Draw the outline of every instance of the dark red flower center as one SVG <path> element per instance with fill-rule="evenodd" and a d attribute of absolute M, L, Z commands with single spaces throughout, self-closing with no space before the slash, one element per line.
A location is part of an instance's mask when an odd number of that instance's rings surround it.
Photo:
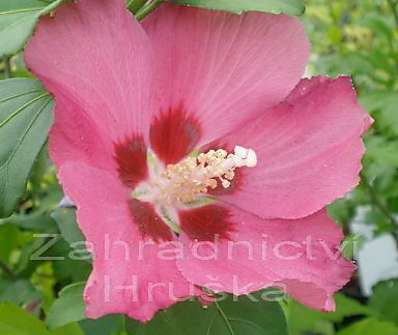
<path fill-rule="evenodd" d="M 191 239 L 201 241 L 210 241 L 217 238 L 228 239 L 233 228 L 227 208 L 214 204 L 217 189 L 227 189 L 233 184 L 235 176 L 235 169 L 246 166 L 251 167 L 256 165 L 256 156 L 253 150 L 236 146 L 233 153 L 229 153 L 223 149 L 213 150 L 194 156 L 188 156 L 195 148 L 199 142 L 201 131 L 200 123 L 180 105 L 176 108 L 170 108 L 165 112 L 161 112 L 154 120 L 150 129 L 150 137 L 151 149 L 147 148 L 142 135 L 135 134 L 115 144 L 115 157 L 121 182 L 130 190 L 130 199 L 128 203 L 132 219 L 137 226 L 143 238 L 150 238 L 156 242 L 173 240 L 173 233 L 178 234 L 182 232 L 188 235 Z"/>

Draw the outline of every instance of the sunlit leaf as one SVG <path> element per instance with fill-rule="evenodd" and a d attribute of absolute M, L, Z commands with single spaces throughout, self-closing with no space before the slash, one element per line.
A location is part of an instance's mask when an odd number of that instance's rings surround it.
<path fill-rule="evenodd" d="M 24 310 L 14 305 L 9 303 L 0 304 L 0 334 L 9 335 L 50 335 L 45 326 L 42 322 L 32 315 L 31 315 Z"/>
<path fill-rule="evenodd" d="M 337 335 L 374 335 L 378 334 L 383 335 L 398 335 L 398 328 L 394 326 L 394 324 L 388 322 L 380 321 L 376 319 L 372 318 L 368 318 L 361 321 L 357 322 L 338 332 Z"/>
<path fill-rule="evenodd" d="M 289 335 L 301 335 L 311 331 L 315 331 L 320 334 L 330 334 L 325 330 L 331 328 L 333 331 L 333 322 L 341 322 L 344 318 L 348 317 L 366 315 L 372 315 L 370 309 L 356 301 L 341 294 L 337 294 L 336 297 L 336 311 L 331 313 L 326 313 L 313 310 L 294 301 L 290 301 L 288 311 L 289 319 L 288 317 Z"/>

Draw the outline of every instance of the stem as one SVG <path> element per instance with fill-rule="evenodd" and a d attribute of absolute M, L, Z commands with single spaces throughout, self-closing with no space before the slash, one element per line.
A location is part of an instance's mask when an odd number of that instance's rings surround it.
<path fill-rule="evenodd" d="M 224 321 L 228 330 L 231 335 L 235 335 L 235 333 L 232 327 L 228 318 L 217 301 L 214 301 L 214 303 L 220 315 Z"/>
<path fill-rule="evenodd" d="M 334 24 L 337 26 L 339 26 L 339 21 L 334 12 L 333 6 L 332 2 L 327 2 L 329 14 L 332 19 Z"/>
<path fill-rule="evenodd" d="M 392 235 L 396 243 L 397 248 L 398 246 L 398 222 L 391 212 L 389 210 L 383 203 L 379 198 L 377 194 L 374 189 L 365 176 L 362 176 L 363 183 L 369 195 L 371 201 L 374 205 L 375 207 L 379 209 L 382 214 L 387 218 L 394 227 L 394 232 L 393 230 Z"/>
<path fill-rule="evenodd" d="M 398 2 L 393 0 L 387 0 L 390 7 L 393 13 L 394 18 L 397 28 L 398 26 L 398 7 L 397 9 Z"/>
<path fill-rule="evenodd" d="M 280 299 L 279 304 L 284 314 L 286 322 L 287 321 L 289 320 L 289 308 L 290 300 L 289 298 L 285 298 L 281 300 Z"/>
<path fill-rule="evenodd" d="M 133 13 L 135 14 L 136 13 L 146 4 L 148 0 L 129 0 L 127 4 L 128 9 Z"/>
<path fill-rule="evenodd" d="M 5 79 L 11 78 L 12 74 L 11 66 L 10 61 L 10 57 L 6 56 L 3 58 L 4 68 L 4 75 Z"/>
<path fill-rule="evenodd" d="M 396 27 L 398 28 L 398 0 L 387 0 L 388 3 L 390 7 L 394 17 Z M 398 70 L 398 56 L 395 52 L 394 42 L 390 41 L 390 46 L 393 56 L 397 68 Z"/>
<path fill-rule="evenodd" d="M 9 278 L 13 279 L 15 278 L 15 274 L 12 271 L 6 264 L 1 261 L 0 262 L 0 268 Z"/>
<path fill-rule="evenodd" d="M 64 2 L 67 0 L 56 0 L 52 2 L 51 2 L 45 7 L 44 7 L 40 13 L 40 15 L 45 15 L 51 13 L 53 11 Z"/>
<path fill-rule="evenodd" d="M 164 0 L 154 0 L 150 2 L 143 7 L 139 9 L 135 15 L 136 19 L 140 21 L 141 20 L 146 17 L 146 16 L 157 8 L 163 1 Z"/>

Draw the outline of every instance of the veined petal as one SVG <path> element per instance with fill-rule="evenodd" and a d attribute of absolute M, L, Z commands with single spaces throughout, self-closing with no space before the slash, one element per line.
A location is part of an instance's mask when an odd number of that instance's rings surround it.
<path fill-rule="evenodd" d="M 309 217 L 297 220 L 265 220 L 231 206 L 225 206 L 225 211 L 229 212 L 229 220 L 235 223 L 235 231 L 231 235 L 231 239 L 216 239 L 212 242 L 208 241 L 195 241 L 183 233 L 180 238 L 185 247 L 184 251 L 185 259 L 176 261 L 178 266 L 184 276 L 193 283 L 210 289 L 216 292 L 226 291 L 236 295 L 247 294 L 268 287 L 279 287 L 291 294 L 294 298 L 311 307 L 323 310 L 332 310 L 334 306 L 333 299 L 333 294 L 348 282 L 354 269 L 353 264 L 343 259 L 338 249 L 343 235 L 340 229 L 327 217 L 325 209 Z"/>
<path fill-rule="evenodd" d="M 84 0 L 73 3 L 68 3 L 57 9 L 55 16 L 41 18 L 36 31 L 25 52 L 25 60 L 30 70 L 42 80 L 48 90 L 54 94 L 57 102 L 60 92 L 81 109 L 96 127 L 109 138 L 116 140 L 149 127 L 150 103 L 149 95 L 152 77 L 151 70 L 152 54 L 150 44 L 144 31 L 125 7 L 124 0 Z M 66 108 L 58 107 L 55 113 L 64 113 Z"/>
<path fill-rule="evenodd" d="M 309 52 L 309 45 L 302 26 L 297 19 L 288 16 L 256 13 L 250 13 L 239 15 L 193 8 L 178 7 L 165 3 L 143 21 L 143 25 L 153 45 L 156 57 L 154 67 L 155 80 L 153 90 L 158 106 L 152 125 L 152 144 L 158 155 L 168 162 L 180 159 L 192 149 L 192 145 L 207 143 L 233 129 L 284 99 L 302 76 Z M 177 125 L 172 130 L 182 134 L 182 143 L 178 141 L 178 134 L 162 136 L 162 126 L 169 123 L 170 114 L 175 115 Z M 180 157 L 168 156 L 168 152 L 180 152 Z M 163 142 L 155 141 L 162 137 Z"/>
<path fill-rule="evenodd" d="M 300 218 L 316 212 L 337 198 L 343 196 L 359 183 L 359 175 L 364 148 L 361 137 L 373 121 L 359 105 L 350 78 L 342 77 L 334 80 L 322 77 L 302 80 L 285 102 L 268 111 L 245 127 L 237 128 L 226 137 L 220 140 L 220 143 L 238 144 L 256 150 L 258 162 L 255 168 L 243 170 L 237 187 L 220 195 L 219 199 L 265 218 Z"/>
<path fill-rule="evenodd" d="M 113 158 L 113 146 L 110 138 L 96 126 L 94 121 L 79 105 L 69 98 L 62 92 L 58 92 L 57 95 L 55 109 L 55 120 L 50 132 L 49 141 L 49 149 L 51 158 L 58 168 L 69 161 L 86 163 L 86 164 L 110 171 L 116 171 L 116 162 Z"/>
<path fill-rule="evenodd" d="M 150 239 L 143 238 L 137 220 L 150 213 L 143 214 L 144 208 L 139 213 L 135 210 L 135 217 L 130 212 L 128 194 L 117 178 L 104 170 L 97 169 L 81 163 L 70 163 L 65 165 L 60 169 L 59 177 L 66 193 L 74 202 L 78 208 L 77 213 L 78 222 L 87 240 L 88 249 L 93 251 L 94 259 L 93 270 L 85 290 L 86 313 L 89 318 L 97 318 L 107 314 L 122 313 L 141 321 L 147 321 L 160 309 L 166 308 L 180 300 L 201 293 L 181 275 L 176 266 L 176 258 L 158 257 L 160 245 Z M 174 252 L 175 247 L 171 243 L 168 247 L 170 253 Z"/>

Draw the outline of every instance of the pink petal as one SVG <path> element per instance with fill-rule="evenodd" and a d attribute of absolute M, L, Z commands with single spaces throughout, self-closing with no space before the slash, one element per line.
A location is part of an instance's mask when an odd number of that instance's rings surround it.
<path fill-rule="evenodd" d="M 231 240 L 219 239 L 213 243 L 208 241 L 202 242 L 194 241 L 185 234 L 181 234 L 181 240 L 185 247 L 184 252 L 185 258 L 177 261 L 178 266 L 184 276 L 194 284 L 206 287 L 216 292 L 226 291 L 237 295 L 250 293 L 266 287 L 280 287 L 290 294 L 296 299 L 311 307 L 323 310 L 331 310 L 333 306 L 333 294 L 343 286 L 349 280 L 354 268 L 351 263 L 343 259 L 338 250 L 342 237 L 341 231 L 327 216 L 324 210 L 306 218 L 295 220 L 265 220 L 230 206 L 226 206 L 225 210 L 229 211 L 230 220 L 235 223 L 236 230 L 231 236 Z"/>
<path fill-rule="evenodd" d="M 123 0 L 84 0 L 66 4 L 57 9 L 54 19 L 48 16 L 41 19 L 36 31 L 25 52 L 25 59 L 29 69 L 43 81 L 47 89 L 55 95 L 57 103 L 62 92 L 70 102 L 79 107 L 90 124 L 97 127 L 99 132 L 114 140 L 136 133 L 149 126 L 150 104 L 149 97 L 152 73 L 150 44 L 144 31 L 127 10 Z M 56 114 L 68 113 L 66 106 L 58 106 Z M 65 127 L 64 132 L 73 131 Z"/>
<path fill-rule="evenodd" d="M 343 196 L 359 183 L 359 175 L 364 148 L 361 137 L 371 123 L 371 119 L 358 104 L 355 92 L 349 78 L 343 77 L 334 80 L 322 77 L 317 77 L 300 83 L 285 102 L 266 112 L 259 118 L 245 127 L 238 128 L 220 141 L 232 147 L 237 144 L 255 150 L 259 161 L 255 168 L 243 169 L 236 187 L 229 193 L 219 196 L 222 200 L 265 218 L 297 218 L 306 216 L 315 212 L 339 197 Z"/>
<path fill-rule="evenodd" d="M 309 52 L 309 45 L 302 26 L 298 20 L 289 16 L 252 13 L 237 15 L 194 8 L 177 7 L 169 4 L 165 4 L 144 20 L 143 25 L 153 44 L 156 57 L 155 70 L 155 85 L 153 89 L 158 106 L 157 115 L 164 115 L 169 109 L 174 110 L 183 105 L 187 113 L 199 123 L 201 134 L 200 143 L 206 143 L 224 134 L 282 100 L 298 82 L 303 73 Z M 175 140 L 176 135 L 170 138 L 164 137 L 164 144 L 160 149 L 154 144 L 154 148 L 162 157 L 162 150 L 166 151 L 169 145 L 179 145 Z M 186 129 L 192 125 L 189 121 Z M 166 124 L 168 117 L 163 117 Z"/>
<path fill-rule="evenodd" d="M 123 313 L 141 321 L 147 321 L 160 309 L 166 308 L 179 300 L 201 293 L 184 278 L 177 269 L 175 258 L 167 258 L 157 256 L 161 246 L 151 240 L 142 239 L 137 224 L 130 214 L 128 202 L 128 194 L 117 178 L 109 173 L 80 163 L 70 163 L 65 165 L 60 169 L 59 177 L 66 192 L 78 207 L 77 215 L 79 224 L 87 240 L 88 247 L 93 251 L 94 257 L 93 271 L 85 289 L 86 315 L 91 318 L 97 318 L 106 314 L 117 313 Z M 168 252 L 173 252 L 175 248 L 171 243 Z"/>
<path fill-rule="evenodd" d="M 60 92 L 57 95 L 55 109 L 55 120 L 49 136 L 50 150 L 51 157 L 57 167 L 69 161 L 79 161 L 103 169 L 116 171 L 116 163 L 113 157 L 113 146 L 109 138 L 96 126 L 94 121 L 80 106 Z"/>

